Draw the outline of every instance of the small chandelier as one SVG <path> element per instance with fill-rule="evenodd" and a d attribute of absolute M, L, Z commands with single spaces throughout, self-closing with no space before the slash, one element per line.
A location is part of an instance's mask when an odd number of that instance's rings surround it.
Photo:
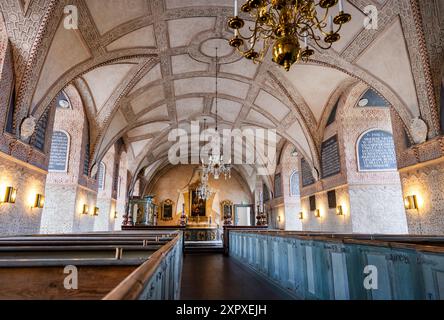
<path fill-rule="evenodd" d="M 334 43 L 340 40 L 340 32 L 342 25 L 351 21 L 351 15 L 344 12 L 342 0 L 249 0 L 241 7 L 241 11 L 250 14 L 254 22 L 254 28 L 250 28 L 251 36 L 242 36 L 240 31 L 246 23 L 238 15 L 238 0 L 234 0 L 234 17 L 229 19 L 228 26 L 235 31 L 235 36 L 228 43 L 235 48 L 247 59 L 261 63 L 272 45 L 272 60 L 288 71 L 295 62 L 302 61 L 307 62 L 315 52 L 309 47 L 308 40 L 311 39 L 320 49 L 329 50 Z M 339 12 L 334 18 L 330 14 L 331 9 L 339 3 Z M 259 50 L 255 49 L 259 42 L 264 42 Z M 325 13 L 320 16 L 319 9 L 325 9 Z M 304 48 L 301 48 L 300 42 L 304 42 Z M 249 47 L 244 43 L 249 42 Z"/>
<path fill-rule="evenodd" d="M 223 156 L 219 153 L 215 154 L 212 149 L 207 164 L 201 156 L 202 171 L 204 176 L 208 177 L 211 173 L 216 181 L 219 179 L 222 173 L 226 179 L 231 177 L 231 163 L 225 163 Z M 216 48 L 216 88 L 215 103 L 216 121 L 216 125 L 215 130 L 218 135 L 218 52 L 218 48 Z M 206 131 L 206 119 L 204 119 L 204 128 Z"/>
<path fill-rule="evenodd" d="M 199 199 L 206 200 L 210 198 L 212 194 L 213 193 L 208 184 L 208 175 L 203 172 L 201 177 L 201 181 L 199 185 L 196 190 Z"/>
<path fill-rule="evenodd" d="M 225 165 L 224 160 L 222 155 L 215 155 L 211 154 L 209 158 L 209 162 L 206 164 L 202 159 L 202 169 L 204 173 L 208 175 L 212 174 L 215 180 L 219 179 L 221 174 L 223 174 L 225 179 L 230 178 L 231 178 L 231 166 L 230 164 L 226 164 Z"/>

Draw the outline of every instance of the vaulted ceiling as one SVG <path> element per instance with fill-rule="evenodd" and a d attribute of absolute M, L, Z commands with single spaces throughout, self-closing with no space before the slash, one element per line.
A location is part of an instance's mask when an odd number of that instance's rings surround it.
<path fill-rule="evenodd" d="M 31 106 L 29 111 L 38 117 L 65 85 L 74 84 L 82 97 L 90 123 L 92 144 L 96 161 L 100 159 L 114 142 L 121 138 L 127 143 L 132 158 L 131 168 L 135 173 L 142 168 L 164 164 L 170 143 L 167 137 L 172 128 L 188 128 L 191 120 L 215 117 L 214 109 L 216 61 L 214 48 L 219 47 L 219 112 L 221 128 L 276 128 L 281 142 L 288 141 L 296 145 L 300 153 L 315 167 L 319 166 L 319 146 L 323 138 L 321 125 L 342 92 L 358 81 L 362 81 L 375 88 L 392 104 L 406 124 L 413 118 L 419 116 L 426 97 L 416 89 L 422 86 L 421 69 L 414 61 L 415 53 L 407 50 L 418 46 L 411 9 L 404 1 L 370 0 L 355 0 L 346 2 L 346 10 L 354 16 L 352 22 L 343 29 L 341 41 L 329 52 L 317 52 L 311 62 L 294 66 L 288 73 L 267 60 L 259 66 L 241 58 L 226 42 L 232 35 L 226 24 L 227 18 L 233 14 L 232 0 L 142 0 L 112 1 L 108 0 L 34 1 L 5 0 L 0 3 L 17 58 L 16 69 L 18 84 L 26 77 L 37 79 L 21 91 L 20 101 L 23 106 Z M 40 5 L 48 21 L 35 37 L 41 37 L 41 51 L 37 57 L 27 56 L 23 32 L 14 36 L 14 20 L 29 24 L 40 18 L 32 11 Z M 67 4 L 74 4 L 79 10 L 79 30 L 65 29 L 63 9 Z M 364 7 L 370 4 L 375 5 L 379 11 L 379 25 L 377 31 L 364 29 Z M 23 17 L 7 11 L 19 2 Z M 22 66 L 26 60 L 36 62 L 32 65 Z"/>

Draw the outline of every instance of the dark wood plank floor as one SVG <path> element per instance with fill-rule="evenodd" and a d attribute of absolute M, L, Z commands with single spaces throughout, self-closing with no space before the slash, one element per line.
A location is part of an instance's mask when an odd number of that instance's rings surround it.
<path fill-rule="evenodd" d="M 186 300 L 287 300 L 292 298 L 283 291 L 268 282 L 232 258 L 227 257 L 221 254 L 211 253 L 202 253 L 200 254 L 189 254 L 185 255 L 184 260 L 181 291 L 181 299 Z"/>

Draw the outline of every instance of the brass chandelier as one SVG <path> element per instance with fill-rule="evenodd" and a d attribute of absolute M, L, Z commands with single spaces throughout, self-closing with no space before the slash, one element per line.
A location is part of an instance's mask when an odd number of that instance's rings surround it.
<path fill-rule="evenodd" d="M 228 26 L 234 30 L 234 37 L 228 43 L 235 48 L 246 58 L 255 62 L 262 62 L 270 47 L 272 47 L 272 60 L 288 71 L 293 64 L 301 60 L 305 62 L 315 53 L 309 46 L 309 41 L 321 49 L 327 50 L 331 48 L 334 43 L 340 40 L 340 32 L 342 25 L 351 21 L 351 15 L 343 11 L 343 0 L 248 0 L 241 7 L 241 11 L 250 14 L 254 22 L 254 27 L 249 29 L 253 33 L 249 36 L 242 36 L 240 30 L 245 26 L 245 21 L 238 16 L 238 1 L 234 0 L 234 17 L 229 19 Z M 333 18 L 331 11 L 339 2 L 338 14 Z M 304 48 L 299 44 L 304 42 Z M 326 13 L 320 14 L 321 9 Z M 262 46 L 257 50 L 261 42 Z"/>

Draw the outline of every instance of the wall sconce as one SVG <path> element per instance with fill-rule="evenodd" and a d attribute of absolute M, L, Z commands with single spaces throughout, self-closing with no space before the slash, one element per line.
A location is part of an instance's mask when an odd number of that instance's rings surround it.
<path fill-rule="evenodd" d="M 83 215 L 87 215 L 89 213 L 89 209 L 88 205 L 84 204 L 83 207 L 82 215 L 83 213 Z"/>
<path fill-rule="evenodd" d="M 342 205 L 339 205 L 336 210 L 336 214 L 339 216 L 343 216 L 344 214 L 343 208 Z"/>
<path fill-rule="evenodd" d="M 279 224 L 281 221 L 281 216 L 279 214 L 278 219 Z"/>
<path fill-rule="evenodd" d="M 40 208 L 40 209 L 44 207 L 45 199 L 45 197 L 41 194 L 37 194 L 35 200 L 33 208 Z"/>
<path fill-rule="evenodd" d="M 418 209 L 418 205 L 417 196 L 415 195 L 410 195 L 412 196 L 407 196 L 405 199 L 405 209 L 408 210 L 413 210 Z"/>
<path fill-rule="evenodd" d="M 100 209 L 97 207 L 95 207 L 94 210 L 93 216 L 98 216 L 99 214 Z"/>
<path fill-rule="evenodd" d="M 301 211 L 299 214 L 299 219 L 302 220 L 304 219 L 304 213 Z"/>
<path fill-rule="evenodd" d="M 117 219 L 118 218 L 118 214 L 116 210 L 114 213 L 114 219 Z"/>
<path fill-rule="evenodd" d="M 317 218 L 321 218 L 321 216 L 320 209 L 316 209 L 315 212 L 315 217 Z"/>
<path fill-rule="evenodd" d="M 2 198 L 0 198 L 0 204 L 4 203 L 8 203 L 13 204 L 16 202 L 17 189 L 13 188 L 15 187 L 7 186 L 4 194 Z"/>

